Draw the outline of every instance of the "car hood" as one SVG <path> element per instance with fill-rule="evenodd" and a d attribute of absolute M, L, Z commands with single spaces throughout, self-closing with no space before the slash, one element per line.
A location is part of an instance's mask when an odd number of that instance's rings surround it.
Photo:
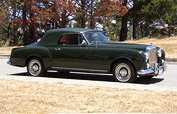
<path fill-rule="evenodd" d="M 149 45 L 136 44 L 122 43 L 106 43 L 104 44 L 98 44 L 99 47 L 103 47 L 114 48 L 123 48 L 126 49 L 124 48 L 129 49 L 135 49 L 145 51 L 146 49 Z"/>

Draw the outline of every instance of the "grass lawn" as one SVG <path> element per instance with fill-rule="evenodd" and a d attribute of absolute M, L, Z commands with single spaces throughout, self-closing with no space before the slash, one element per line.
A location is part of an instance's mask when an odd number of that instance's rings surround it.
<path fill-rule="evenodd" d="M 4 54 L 2 53 L 6 54 L 10 54 L 12 49 L 17 47 L 18 46 L 15 46 L 11 47 L 0 47 L 0 54 Z"/>
<path fill-rule="evenodd" d="M 0 80 L 0 111 L 2 114 L 13 113 L 35 113 L 39 114 L 48 113 L 177 113 L 177 92 L 159 92 L 147 90 L 120 89 L 116 88 L 104 87 L 99 87 L 79 85 L 73 85 L 58 83 L 54 84 L 46 83 L 30 82 L 10 80 Z M 143 39 L 136 41 L 127 41 L 123 43 L 129 43 L 148 44 L 153 43 L 153 44 L 162 48 L 165 50 L 167 57 L 177 58 L 177 37 L 170 37 L 172 38 L 167 38 L 159 40 L 160 39 Z M 9 53 L 13 47 L 0 47 L 0 53 Z"/>
<path fill-rule="evenodd" d="M 5 114 L 12 113 L 34 113 L 38 114 L 49 113 L 177 113 L 177 92 L 158 92 L 146 90 L 120 89 L 116 88 L 87 86 L 79 85 L 68 85 L 60 83 L 53 84 L 47 83 L 30 82 L 10 80 L 0 80 L 0 112 Z"/>
<path fill-rule="evenodd" d="M 131 43 L 144 44 L 148 44 L 148 45 L 152 43 L 153 45 L 163 48 L 165 51 L 167 59 L 168 58 L 177 58 L 177 37 L 172 37 L 168 38 L 160 39 L 150 38 L 152 39 L 146 38 L 134 41 L 126 41 L 123 43 Z"/>

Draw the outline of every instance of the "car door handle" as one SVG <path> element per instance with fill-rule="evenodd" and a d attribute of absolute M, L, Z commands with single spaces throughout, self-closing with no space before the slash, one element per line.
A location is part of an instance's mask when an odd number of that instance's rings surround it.
<path fill-rule="evenodd" d="M 62 49 L 58 48 L 56 48 L 54 49 L 55 53 L 56 51 L 60 51 Z"/>

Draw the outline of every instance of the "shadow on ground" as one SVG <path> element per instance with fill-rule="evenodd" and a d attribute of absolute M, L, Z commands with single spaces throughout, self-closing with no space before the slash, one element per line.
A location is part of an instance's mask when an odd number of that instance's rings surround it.
<path fill-rule="evenodd" d="M 65 79 L 73 79 L 82 80 L 97 81 L 111 82 L 115 82 L 113 76 L 111 75 L 99 74 L 95 74 L 79 73 L 62 73 L 52 72 L 48 72 L 48 74 L 47 72 L 45 76 L 42 77 L 49 78 L 56 78 L 60 79 L 58 78 Z M 161 78 L 155 77 L 151 79 L 142 79 L 138 77 L 135 83 L 134 81 L 134 84 L 146 84 L 144 85 L 159 83 L 165 79 Z M 26 76 L 31 77 L 33 76 L 29 76 L 25 71 L 25 73 L 9 74 L 12 76 Z"/>

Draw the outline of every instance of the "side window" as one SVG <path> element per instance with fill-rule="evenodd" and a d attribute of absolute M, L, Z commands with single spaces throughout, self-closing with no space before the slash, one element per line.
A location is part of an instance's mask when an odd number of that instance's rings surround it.
<path fill-rule="evenodd" d="M 79 41 L 78 40 L 78 34 L 64 34 L 66 35 L 62 35 L 58 43 L 60 45 L 78 45 Z"/>

